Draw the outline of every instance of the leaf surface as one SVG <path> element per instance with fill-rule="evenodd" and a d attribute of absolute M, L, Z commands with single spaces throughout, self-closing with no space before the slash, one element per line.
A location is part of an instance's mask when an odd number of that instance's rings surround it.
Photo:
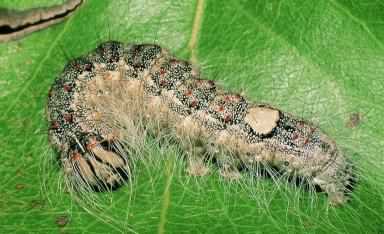
<path fill-rule="evenodd" d="M 14 42 L 0 44 L 0 172 L 0 224 L 2 232 L 35 233 L 53 233 L 61 231 L 68 233 L 115 233 L 133 230 L 140 233 L 384 233 L 384 184 L 383 171 L 384 127 L 383 123 L 384 83 L 384 5 L 380 0 L 268 1 L 253 1 L 249 0 L 229 1 L 210 0 L 199 2 L 184 0 L 131 0 L 101 1 L 89 0 L 67 21 Z M 255 179 L 239 183 L 224 181 L 216 174 L 203 178 L 192 178 L 185 175 L 183 163 L 175 160 L 178 150 L 153 147 L 149 153 L 158 161 L 141 167 L 132 186 L 127 186 L 111 194 L 90 195 L 88 200 L 78 200 L 62 188 L 61 170 L 48 143 L 45 107 L 49 87 L 69 59 L 79 56 L 95 48 L 98 43 L 111 39 L 135 43 L 157 43 L 169 49 L 180 58 L 196 60 L 206 78 L 218 80 L 225 87 L 236 92 L 243 92 L 253 101 L 269 103 L 283 110 L 312 121 L 333 138 L 359 170 L 359 180 L 350 203 L 343 207 L 335 208 L 328 206 L 325 195 L 314 195 L 294 187 L 278 188 L 271 180 Z M 46 0 L 0 1 L 0 7 L 13 7 L 19 9 L 54 4 Z M 361 122 L 351 128 L 348 122 L 352 114 L 362 115 Z"/>

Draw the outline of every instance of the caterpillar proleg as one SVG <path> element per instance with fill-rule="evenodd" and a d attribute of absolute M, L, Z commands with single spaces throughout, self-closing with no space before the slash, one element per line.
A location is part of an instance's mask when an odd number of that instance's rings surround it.
<path fill-rule="evenodd" d="M 132 161 L 133 153 L 140 153 L 130 147 L 143 136 L 143 132 L 150 132 L 156 135 L 168 135 L 174 137 L 185 151 L 189 167 L 187 171 L 193 175 L 206 175 L 209 169 L 203 165 L 208 159 L 216 162 L 223 177 L 236 177 L 240 174 L 239 169 L 244 168 L 251 171 L 258 166 L 272 168 L 285 176 L 305 179 L 310 185 L 317 186 L 328 195 L 330 202 L 334 204 L 343 204 L 346 200 L 353 178 L 352 166 L 333 141 L 316 126 L 269 105 L 252 103 L 240 95 L 225 91 L 211 80 L 203 79 L 197 67 L 189 62 L 175 58 L 169 51 L 155 44 L 126 44 L 115 41 L 101 43 L 93 52 L 70 61 L 55 81 L 49 93 L 47 112 L 50 128 L 49 132 L 50 140 L 60 152 L 60 159 L 65 173 L 74 187 L 89 188 L 96 191 L 117 188 L 133 175 Z"/>

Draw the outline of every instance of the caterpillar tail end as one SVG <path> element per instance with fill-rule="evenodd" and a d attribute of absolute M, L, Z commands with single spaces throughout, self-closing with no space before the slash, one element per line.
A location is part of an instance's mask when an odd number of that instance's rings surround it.
<path fill-rule="evenodd" d="M 350 199 L 350 194 L 357 179 L 353 176 L 352 165 L 346 162 L 344 158 L 338 157 L 335 162 L 335 163 L 331 165 L 325 170 L 314 178 L 313 182 L 317 185 L 328 195 L 328 199 L 330 203 L 335 206 L 339 206 L 347 203 Z"/>

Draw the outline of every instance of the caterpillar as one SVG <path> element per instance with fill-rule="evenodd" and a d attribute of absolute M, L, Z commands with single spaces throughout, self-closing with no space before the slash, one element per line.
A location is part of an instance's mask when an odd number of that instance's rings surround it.
<path fill-rule="evenodd" d="M 133 156 L 141 151 L 133 147 L 145 132 L 157 136 L 169 136 L 176 140 L 185 151 L 188 164 L 187 172 L 192 175 L 206 175 L 209 169 L 206 165 L 207 160 L 216 162 L 222 176 L 230 178 L 238 178 L 241 169 L 254 170 L 259 167 L 272 168 L 281 175 L 304 179 L 309 185 L 318 187 L 327 194 L 330 202 L 335 205 L 344 204 L 347 200 L 354 177 L 352 165 L 337 147 L 336 143 L 313 124 L 269 105 L 249 102 L 244 96 L 223 90 L 213 80 L 203 79 L 197 67 L 190 62 L 176 58 L 167 50 L 155 44 L 126 44 L 116 41 L 107 41 L 99 45 L 96 49 L 85 55 L 68 62 L 63 71 L 54 82 L 49 92 L 47 107 L 47 117 L 50 124 L 49 131 L 50 142 L 60 153 L 59 158 L 65 174 L 74 188 L 78 188 L 96 191 L 112 190 L 121 186 L 133 173 Z"/>

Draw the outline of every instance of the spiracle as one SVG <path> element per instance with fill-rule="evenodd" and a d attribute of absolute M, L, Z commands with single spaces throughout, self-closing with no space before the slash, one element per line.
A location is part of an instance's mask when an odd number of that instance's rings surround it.
<path fill-rule="evenodd" d="M 332 204 L 341 204 L 346 203 L 354 177 L 351 163 L 345 158 L 334 142 L 317 127 L 307 121 L 295 117 L 269 105 L 249 102 L 244 96 L 226 91 L 216 85 L 214 81 L 202 78 L 197 67 L 191 63 L 174 57 L 169 51 L 155 44 L 126 44 L 115 41 L 109 41 L 101 44 L 92 52 L 69 62 L 53 84 L 49 94 L 47 112 L 50 125 L 49 132 L 50 141 L 60 152 L 60 160 L 65 173 L 74 188 L 83 188 L 98 191 L 116 189 L 132 176 L 133 167 L 132 163 L 133 153 L 140 153 L 132 149 L 145 131 L 160 136 L 173 136 L 185 151 L 189 165 L 187 171 L 192 175 L 206 175 L 209 170 L 205 163 L 209 160 L 215 160 L 222 176 L 235 179 L 240 174 L 239 170 L 245 168 L 251 171 L 261 166 L 278 171 L 280 175 L 304 179 L 309 184 L 318 187 L 327 194 Z"/>

